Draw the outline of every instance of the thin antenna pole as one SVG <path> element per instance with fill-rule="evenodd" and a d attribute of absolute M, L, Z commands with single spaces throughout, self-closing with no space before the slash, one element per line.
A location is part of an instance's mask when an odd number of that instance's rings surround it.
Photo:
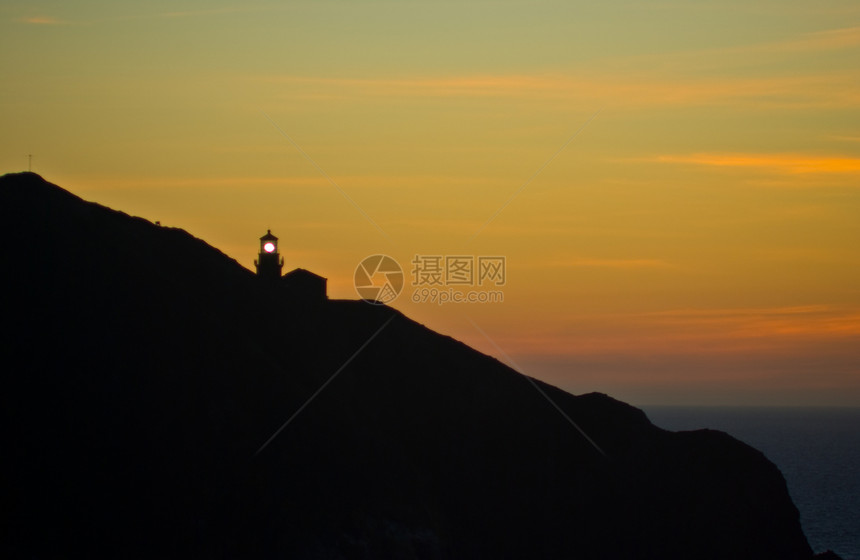
<path fill-rule="evenodd" d="M 32 170 L 32 154 L 28 154 L 28 172 L 31 172 Z"/>

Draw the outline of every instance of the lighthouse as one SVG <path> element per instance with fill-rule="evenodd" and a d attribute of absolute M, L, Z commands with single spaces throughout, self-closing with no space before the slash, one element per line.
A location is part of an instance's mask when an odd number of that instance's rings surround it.
<path fill-rule="evenodd" d="M 278 252 L 278 238 L 272 234 L 268 229 L 266 234 L 260 238 L 260 251 L 255 264 L 258 276 L 270 280 L 276 280 L 281 277 L 282 269 L 284 262 Z"/>

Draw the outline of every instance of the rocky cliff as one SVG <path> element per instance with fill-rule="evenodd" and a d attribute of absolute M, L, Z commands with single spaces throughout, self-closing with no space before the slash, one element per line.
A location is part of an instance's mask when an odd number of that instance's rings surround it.
<path fill-rule="evenodd" d="M 389 558 L 513 558 L 808 559 L 812 556 L 780 472 L 761 453 L 723 433 L 711 431 L 672 433 L 654 427 L 640 410 L 601 394 L 574 396 L 538 381 L 538 385 L 600 448 L 591 445 L 524 377 L 494 359 L 412 321 L 395 310 L 354 301 L 330 301 L 314 306 L 264 284 L 233 260 L 182 230 L 166 228 L 84 201 L 28 172 L 0 177 L 3 392 L 5 550 L 14 556 Z M 337 372 L 337 376 L 264 448 L 265 442 Z"/>

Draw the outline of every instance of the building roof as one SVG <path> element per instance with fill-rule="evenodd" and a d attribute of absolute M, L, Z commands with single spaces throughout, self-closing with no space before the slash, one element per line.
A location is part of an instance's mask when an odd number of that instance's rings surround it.
<path fill-rule="evenodd" d="M 281 277 L 285 279 L 290 278 L 304 278 L 326 280 L 326 278 L 316 274 L 312 272 L 302 268 L 297 268 L 286 273 Z"/>
<path fill-rule="evenodd" d="M 267 234 L 261 237 L 260 240 L 263 241 L 277 241 L 278 239 L 277 237 L 271 234 L 271 230 L 267 230 Z"/>

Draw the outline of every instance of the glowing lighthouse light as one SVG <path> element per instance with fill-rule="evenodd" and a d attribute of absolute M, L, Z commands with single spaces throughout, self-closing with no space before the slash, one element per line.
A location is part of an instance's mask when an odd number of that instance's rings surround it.
<path fill-rule="evenodd" d="M 280 279 L 283 262 L 278 253 L 278 238 L 271 233 L 268 229 L 266 234 L 260 238 L 259 253 L 258 259 L 254 261 L 259 276 L 272 280 Z"/>

